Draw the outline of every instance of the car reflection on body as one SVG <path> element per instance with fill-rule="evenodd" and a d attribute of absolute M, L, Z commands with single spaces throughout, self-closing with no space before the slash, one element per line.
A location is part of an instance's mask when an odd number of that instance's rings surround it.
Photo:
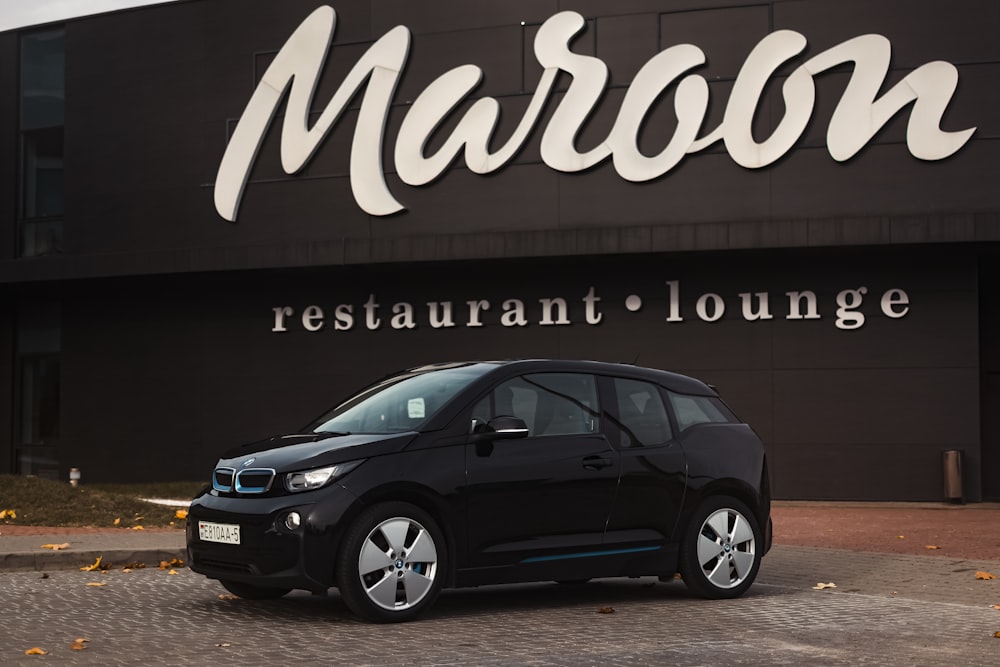
<path fill-rule="evenodd" d="M 583 361 L 529 360 L 443 364 L 410 369 L 372 385 L 299 433 L 275 437 L 226 452 L 213 473 L 213 486 L 193 501 L 188 517 L 187 536 L 190 566 L 244 599 L 278 598 L 295 588 L 321 592 L 335 586 L 348 607 L 360 617 L 379 622 L 409 621 L 431 606 L 442 588 L 546 580 L 567 582 L 614 576 L 682 576 L 690 591 L 707 598 L 735 598 L 751 587 L 771 540 L 769 483 L 763 445 L 748 425 L 741 423 L 710 386 L 687 376 L 636 366 Z"/>

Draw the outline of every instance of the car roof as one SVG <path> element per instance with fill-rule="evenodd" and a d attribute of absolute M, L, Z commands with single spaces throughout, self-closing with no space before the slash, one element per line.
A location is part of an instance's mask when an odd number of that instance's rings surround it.
<path fill-rule="evenodd" d="M 657 384 L 677 393 L 708 396 L 718 396 L 717 391 L 709 385 L 695 378 L 678 373 L 630 364 L 580 360 L 556 359 L 506 359 L 457 362 L 424 365 L 417 368 L 411 368 L 406 372 L 419 372 L 444 369 L 473 364 L 486 364 L 495 365 L 497 369 L 488 373 L 489 377 L 501 374 L 505 376 L 529 372 L 575 372 L 629 378 L 643 380 Z"/>

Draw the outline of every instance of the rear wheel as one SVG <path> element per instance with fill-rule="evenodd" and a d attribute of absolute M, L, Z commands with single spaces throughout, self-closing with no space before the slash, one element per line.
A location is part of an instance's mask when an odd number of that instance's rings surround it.
<path fill-rule="evenodd" d="M 751 586 L 759 571 L 762 544 L 759 527 L 753 514 L 742 501 L 726 496 L 710 497 L 700 505 L 692 517 L 680 552 L 680 570 L 685 583 L 691 591 L 703 597 L 715 599 L 739 597 Z"/>
<path fill-rule="evenodd" d="M 283 588 L 265 587 L 234 581 L 220 580 L 220 584 L 231 593 L 241 598 L 251 600 L 260 600 L 277 599 L 287 594 L 291 589 Z"/>
<path fill-rule="evenodd" d="M 439 594 L 446 576 L 446 545 L 441 531 L 431 516 L 416 506 L 401 501 L 377 505 L 362 513 L 347 532 L 337 563 L 337 582 L 342 597 L 349 608 L 363 618 L 382 623 L 409 621 L 431 606 Z"/>

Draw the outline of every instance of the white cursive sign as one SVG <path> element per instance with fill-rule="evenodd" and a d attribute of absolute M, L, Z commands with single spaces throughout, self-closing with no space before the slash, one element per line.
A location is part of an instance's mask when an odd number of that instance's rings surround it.
<path fill-rule="evenodd" d="M 891 42 L 874 33 L 855 37 L 814 56 L 793 70 L 782 86 L 785 114 L 769 137 L 758 143 L 752 135 L 752 121 L 765 87 L 779 68 L 806 49 L 806 37 L 791 30 L 776 31 L 759 42 L 741 66 L 719 128 L 699 138 L 709 103 L 709 85 L 703 76 L 687 73 L 707 62 L 699 47 L 686 43 L 666 48 L 642 66 L 626 92 L 613 127 L 604 141 L 584 154 L 576 150 L 576 137 L 602 96 L 608 81 L 608 67 L 601 59 L 572 52 L 568 44 L 587 25 L 580 14 L 565 10 L 544 21 L 537 34 L 533 49 L 543 71 L 531 101 L 513 134 L 499 150 L 489 151 L 500 113 L 499 101 L 482 96 L 470 106 L 442 146 L 432 156 L 425 153 L 431 135 L 480 84 L 484 72 L 476 65 L 464 65 L 443 73 L 416 98 L 401 124 L 394 151 L 395 167 L 402 182 L 415 186 L 427 184 L 442 174 L 461 152 L 469 169 L 478 175 L 494 172 L 512 160 L 531 135 L 552 92 L 559 71 L 568 73 L 573 79 L 541 136 L 541 158 L 548 167 L 568 173 L 587 169 L 610 157 L 620 177 L 642 183 L 666 174 L 686 156 L 721 140 L 733 161 L 751 170 L 772 164 L 794 147 L 811 119 L 815 104 L 815 75 L 847 63 L 853 66 L 851 78 L 831 118 L 826 145 L 833 159 L 843 162 L 858 153 L 895 114 L 911 103 L 906 140 L 909 151 L 917 158 L 936 161 L 954 154 L 969 140 L 976 128 L 953 132 L 940 130 L 940 121 L 957 87 L 958 72 L 953 64 L 937 60 L 920 66 L 877 98 L 890 66 Z M 376 41 L 354 65 L 314 125 L 309 128 L 309 109 L 335 32 L 336 12 L 324 5 L 308 16 L 279 51 L 249 101 L 224 154 L 215 184 L 215 205 L 221 217 L 234 222 L 249 174 L 266 132 L 285 93 L 289 91 L 280 144 L 282 168 L 291 175 L 304 167 L 354 95 L 365 87 L 351 148 L 350 175 L 353 194 L 359 206 L 370 215 L 388 215 L 404 209 L 385 183 L 382 155 L 387 115 L 410 48 L 410 30 L 398 25 Z M 638 135 L 654 103 L 670 86 L 676 86 L 674 106 L 678 124 L 671 139 L 658 155 L 646 156 L 639 150 Z"/>

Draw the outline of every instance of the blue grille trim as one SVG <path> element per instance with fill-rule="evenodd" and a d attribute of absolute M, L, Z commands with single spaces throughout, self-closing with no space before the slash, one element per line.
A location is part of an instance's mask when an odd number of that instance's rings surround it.
<path fill-rule="evenodd" d="M 259 494 L 267 492 L 271 488 L 275 475 L 275 470 L 268 468 L 247 468 L 236 473 L 235 478 L 235 489 L 237 493 L 252 494 Z M 258 484 L 248 485 L 243 484 L 242 479 L 246 477 L 257 476 L 266 476 L 266 484 L 262 485 Z"/>
<path fill-rule="evenodd" d="M 213 472 L 212 481 L 213 490 L 214 489 L 221 492 L 231 492 L 233 489 L 233 484 L 235 473 L 235 469 L 231 468 L 218 468 Z M 224 478 L 228 477 L 229 482 L 228 485 L 219 481 L 220 473 Z"/>

